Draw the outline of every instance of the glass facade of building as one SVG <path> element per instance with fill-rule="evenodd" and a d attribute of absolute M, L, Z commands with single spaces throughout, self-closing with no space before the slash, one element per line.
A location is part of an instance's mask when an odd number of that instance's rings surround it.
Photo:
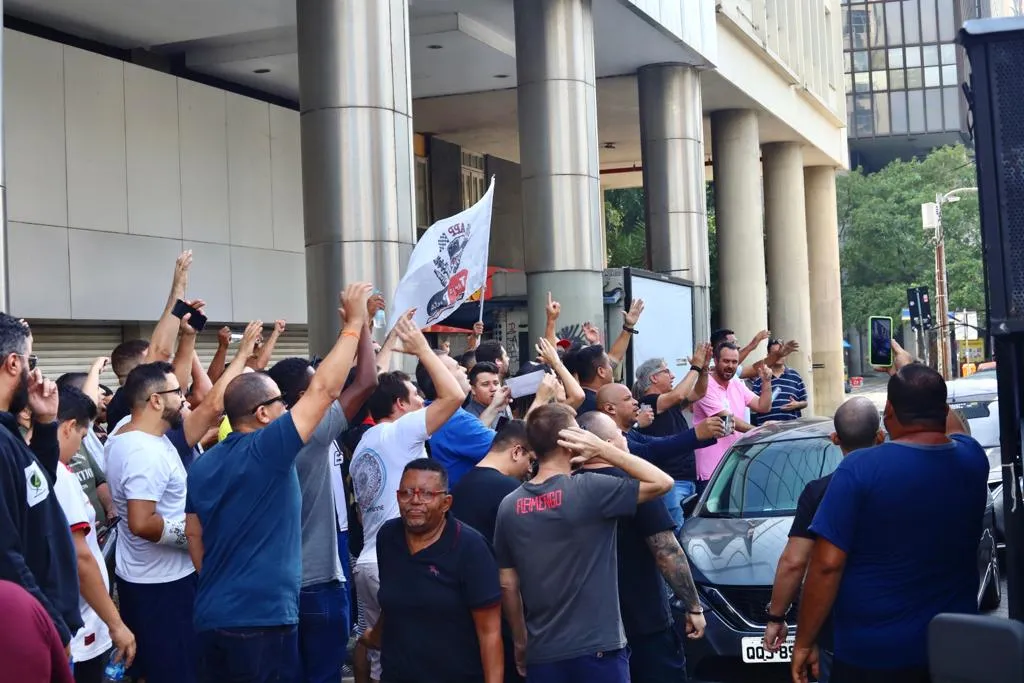
<path fill-rule="evenodd" d="M 844 66 L 849 135 L 851 139 L 957 132 L 966 129 L 964 111 L 959 85 L 964 78 L 964 57 L 954 41 L 963 17 L 978 14 L 963 7 L 963 0 L 840 0 L 844 47 Z"/>

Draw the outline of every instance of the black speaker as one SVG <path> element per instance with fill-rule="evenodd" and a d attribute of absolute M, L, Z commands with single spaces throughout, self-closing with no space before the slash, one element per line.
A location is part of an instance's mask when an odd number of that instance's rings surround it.
<path fill-rule="evenodd" d="M 970 86 L 965 89 L 973 121 L 984 259 L 989 296 L 989 328 L 994 335 L 1024 332 L 1024 17 L 972 20 L 965 23 L 958 39 L 966 51 L 971 67 Z"/>

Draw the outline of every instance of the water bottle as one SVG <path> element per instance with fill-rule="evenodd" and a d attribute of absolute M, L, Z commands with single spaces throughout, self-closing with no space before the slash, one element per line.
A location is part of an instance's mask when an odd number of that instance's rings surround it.
<path fill-rule="evenodd" d="M 386 313 L 384 309 L 380 309 L 374 316 L 373 321 L 373 327 L 376 329 L 383 329 L 386 325 Z M 381 290 L 375 289 L 373 293 L 374 296 L 382 294 Z"/>
<path fill-rule="evenodd" d="M 114 649 L 111 654 L 107 664 L 104 669 L 103 677 L 100 683 L 112 683 L 124 681 L 125 671 L 124 660 L 115 661 L 119 654 L 118 650 Z"/>

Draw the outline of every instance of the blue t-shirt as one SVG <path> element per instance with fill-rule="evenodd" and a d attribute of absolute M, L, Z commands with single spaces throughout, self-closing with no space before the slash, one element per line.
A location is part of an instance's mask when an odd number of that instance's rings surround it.
<path fill-rule="evenodd" d="M 496 432 L 483 424 L 479 418 L 463 408 L 459 408 L 444 425 L 429 438 L 430 456 L 445 466 L 448 472 L 450 487 L 454 486 L 460 479 L 486 456 L 492 445 Z"/>
<path fill-rule="evenodd" d="M 296 457 L 303 445 L 290 414 L 285 414 L 263 429 L 248 433 L 233 432 L 224 440 L 194 462 L 189 471 L 186 513 L 197 513 L 203 529 L 204 558 L 199 576 L 194 615 L 195 630 L 200 632 L 212 629 L 290 625 L 298 623 L 298 602 L 302 572 L 300 523 L 301 497 L 295 462 Z"/>
<path fill-rule="evenodd" d="M 839 465 L 809 529 L 848 554 L 833 612 L 836 659 L 853 666 L 877 669 L 927 667 L 927 627 L 939 612 L 976 613 L 978 581 L 977 556 L 987 498 L 988 461 L 981 446 L 970 437 L 955 434 L 950 445 L 918 446 L 902 443 L 888 443 L 851 453 Z"/>

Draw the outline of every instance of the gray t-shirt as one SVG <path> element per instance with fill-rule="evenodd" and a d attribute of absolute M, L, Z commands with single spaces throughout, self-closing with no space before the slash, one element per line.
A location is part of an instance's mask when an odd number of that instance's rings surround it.
<path fill-rule="evenodd" d="M 498 509 L 494 543 L 498 566 L 517 570 L 526 617 L 528 636 L 526 657 L 529 664 L 549 663 L 624 647 L 626 642 L 618 601 L 616 518 L 635 514 L 638 500 L 639 481 L 590 473 L 581 473 L 573 476 L 559 475 L 538 484 L 527 483 L 505 497 Z"/>
<path fill-rule="evenodd" d="M 295 460 L 302 499 L 301 521 L 302 555 L 302 587 L 344 579 L 338 555 L 337 536 L 337 525 L 328 451 L 331 443 L 349 427 L 341 406 L 337 402 L 333 402 L 306 445 L 301 449 Z"/>

